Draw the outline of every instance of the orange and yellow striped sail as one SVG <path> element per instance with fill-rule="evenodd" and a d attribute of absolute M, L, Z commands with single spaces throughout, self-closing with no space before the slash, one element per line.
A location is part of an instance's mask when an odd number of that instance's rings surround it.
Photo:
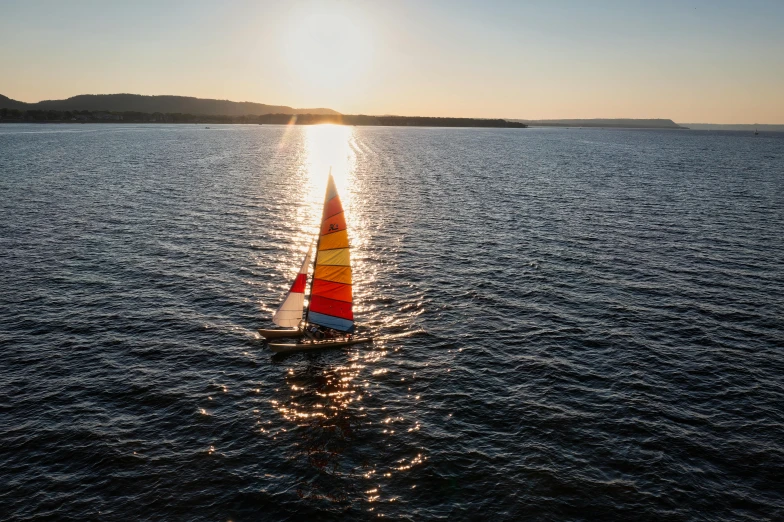
<path fill-rule="evenodd" d="M 354 326 L 352 304 L 352 275 L 347 231 L 343 207 L 332 176 L 330 173 L 327 186 L 311 290 L 307 322 L 344 332 L 353 332 Z"/>

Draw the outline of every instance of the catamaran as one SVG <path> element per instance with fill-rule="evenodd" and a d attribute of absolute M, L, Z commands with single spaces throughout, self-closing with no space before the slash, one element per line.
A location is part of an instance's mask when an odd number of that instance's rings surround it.
<path fill-rule="evenodd" d="M 283 338 L 297 338 L 302 340 L 294 343 L 268 343 L 273 352 L 292 352 L 344 346 L 373 341 L 370 337 L 359 338 L 354 336 L 353 297 L 348 235 L 343 207 L 330 171 L 326 192 L 320 230 L 316 247 L 315 263 L 311 281 L 308 307 L 304 309 L 304 300 L 308 271 L 312 256 L 312 243 L 307 252 L 297 275 L 281 305 L 273 316 L 273 322 L 284 329 L 259 329 L 259 333 L 268 341 Z"/>

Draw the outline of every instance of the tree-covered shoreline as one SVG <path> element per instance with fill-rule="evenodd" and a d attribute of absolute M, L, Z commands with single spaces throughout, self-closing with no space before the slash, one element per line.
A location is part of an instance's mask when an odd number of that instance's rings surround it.
<path fill-rule="evenodd" d="M 148 113 L 133 111 L 93 111 L 25 110 L 0 108 L 0 123 L 161 123 L 184 124 L 287 124 L 308 125 L 329 123 L 334 124 L 368 126 L 408 126 L 526 128 L 526 124 L 499 119 L 387 116 L 324 114 L 279 114 L 228 116 L 173 113 Z"/>

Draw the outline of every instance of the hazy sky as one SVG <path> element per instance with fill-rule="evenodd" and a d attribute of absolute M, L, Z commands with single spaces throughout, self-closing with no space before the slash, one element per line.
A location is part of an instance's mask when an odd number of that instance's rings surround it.
<path fill-rule="evenodd" d="M 495 1 L 290 1 L 259 2 L 205 1 L 0 1 L 0 94 L 24 101 L 61 98 L 88 93 L 174 94 L 305 107 L 328 107 L 346 113 L 523 118 L 671 118 L 678 122 L 784 123 L 784 0 L 760 1 Z"/>

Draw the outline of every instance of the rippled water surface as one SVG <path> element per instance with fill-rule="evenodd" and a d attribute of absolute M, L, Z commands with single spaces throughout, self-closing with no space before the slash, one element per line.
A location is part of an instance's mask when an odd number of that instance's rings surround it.
<path fill-rule="evenodd" d="M 781 520 L 784 516 L 784 238 L 784 135 L 679 131 L 232 126 L 0 125 L 0 440 L 0 510 L 5 518 L 269 520 L 386 518 L 408 520 L 627 519 Z M 256 333 L 277 306 L 315 232 L 330 165 L 347 206 L 355 279 L 356 317 L 361 329 L 380 338 L 373 345 L 273 358 Z"/>

